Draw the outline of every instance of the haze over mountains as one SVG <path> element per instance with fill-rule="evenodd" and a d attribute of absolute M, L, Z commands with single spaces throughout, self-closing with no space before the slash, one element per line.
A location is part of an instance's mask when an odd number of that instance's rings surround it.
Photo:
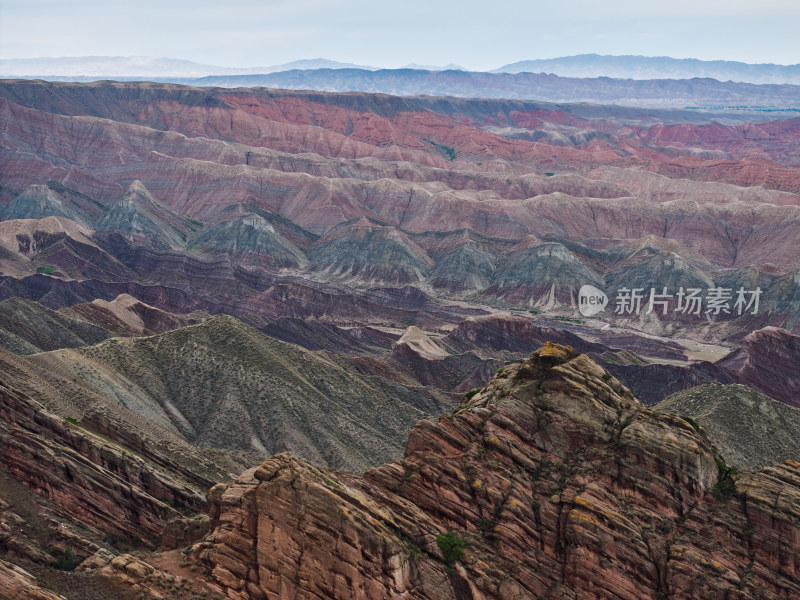
<path fill-rule="evenodd" d="M 144 56 L 124 57 L 90 56 L 92 57 L 64 57 L 17 59 L 0 58 L 0 76 L 7 77 L 23 76 L 28 77 L 94 77 L 117 78 L 145 77 L 150 78 L 170 77 L 189 78 L 211 75 L 265 73 L 295 69 L 346 68 L 371 69 L 372 67 L 335 61 L 321 58 L 297 60 L 286 64 L 260 67 L 226 67 L 203 64 L 187 60 L 173 58 Z"/>
<path fill-rule="evenodd" d="M 626 55 L 621 56 L 590 54 L 547 59 L 523 60 L 500 67 L 491 71 L 497 73 L 551 73 L 564 77 L 580 78 L 595 77 L 606 77 L 628 79 L 680 79 L 709 78 L 721 81 L 729 81 L 759 84 L 800 84 L 800 65 L 752 64 L 734 61 L 716 60 L 701 60 L 690 58 L 653 57 Z"/>
<path fill-rule="evenodd" d="M 677 59 L 668 57 L 622 56 L 585 54 L 558 58 L 523 60 L 492 69 L 491 73 L 547 73 L 574 78 L 608 77 L 626 79 L 678 79 L 709 78 L 725 81 L 760 84 L 800 84 L 800 65 L 753 64 L 740 62 L 719 60 Z M 353 69 L 376 70 L 387 67 L 362 65 L 320 58 L 298 60 L 283 64 L 259 67 L 226 67 L 202 64 L 186 60 L 143 56 L 133 57 L 71 57 L 16 59 L 6 58 L 0 59 L 0 77 L 109 77 L 188 78 L 215 75 L 263 74 L 281 71 L 323 69 Z M 452 63 L 444 66 L 423 65 L 411 63 L 400 68 L 419 70 L 471 70 Z"/>
<path fill-rule="evenodd" d="M 0 76 L 50 79 L 58 81 L 135 80 L 145 79 L 202 86 L 249 87 L 259 86 L 304 90 L 309 89 L 340 92 L 355 91 L 410 96 L 424 95 L 514 99 L 560 102 L 584 102 L 667 108 L 688 108 L 716 111 L 745 111 L 768 112 L 775 116 L 793 116 L 800 108 L 800 66 L 755 65 L 725 61 L 708 61 L 646 57 L 583 55 L 558 59 L 523 61 L 496 69 L 489 73 L 469 72 L 454 65 L 440 67 L 411 64 L 399 69 L 382 69 L 322 59 L 302 60 L 276 66 L 239 68 L 220 67 L 167 58 L 139 57 L 87 57 L 40 59 L 0 59 Z"/>

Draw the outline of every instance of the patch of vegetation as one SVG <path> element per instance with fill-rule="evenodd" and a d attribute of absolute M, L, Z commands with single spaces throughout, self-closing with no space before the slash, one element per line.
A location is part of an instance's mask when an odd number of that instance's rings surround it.
<path fill-rule="evenodd" d="M 455 161 L 455 160 L 457 156 L 455 149 L 451 147 L 443 145 L 441 145 L 440 148 L 446 154 L 449 161 Z"/>
<path fill-rule="evenodd" d="M 73 571 L 80 562 L 75 556 L 72 547 L 67 547 L 64 552 L 57 557 L 52 564 L 53 568 L 64 571 Z"/>
<path fill-rule="evenodd" d="M 700 431 L 700 425 L 692 418 L 686 415 L 679 415 L 686 421 L 698 432 Z"/>
<path fill-rule="evenodd" d="M 666 517 L 662 519 L 660 527 L 661 531 L 665 534 L 667 534 L 671 532 L 675 525 L 673 520 Z"/>
<path fill-rule="evenodd" d="M 169 506 L 184 517 L 191 518 L 195 517 L 199 514 L 184 506 L 180 505 L 174 503 L 169 501 L 165 496 L 159 499 L 163 503 Z"/>
<path fill-rule="evenodd" d="M 539 479 L 543 475 L 547 475 L 550 471 L 553 465 L 553 463 L 549 460 L 547 456 L 542 455 L 539 460 L 539 464 L 535 470 L 531 474 L 532 479 Z"/>
<path fill-rule="evenodd" d="M 417 558 L 422 552 L 422 551 L 419 547 L 406 537 L 397 529 L 383 520 L 380 520 L 381 525 L 388 531 L 402 542 L 411 559 Z"/>
<path fill-rule="evenodd" d="M 448 161 L 455 161 L 457 157 L 457 154 L 454 148 L 441 144 L 439 144 L 431 140 L 427 139 L 422 140 L 429 143 L 435 147 L 439 152 L 443 154 Z"/>
<path fill-rule="evenodd" d="M 64 421 L 70 424 L 78 426 L 78 421 L 75 419 L 71 417 L 64 417 Z"/>
<path fill-rule="evenodd" d="M 196 227 L 200 228 L 204 227 L 204 223 L 194 219 L 188 218 L 186 218 L 187 222 L 195 226 Z"/>
<path fill-rule="evenodd" d="M 481 391 L 481 388 L 475 388 L 467 392 L 464 396 L 464 401 L 468 401 L 471 399 Z"/>
<path fill-rule="evenodd" d="M 456 535 L 451 531 L 447 535 L 437 535 L 437 544 L 443 554 L 444 559 L 447 566 L 452 567 L 456 561 L 462 560 L 464 556 L 464 550 L 466 543 L 464 539 Z"/>
<path fill-rule="evenodd" d="M 328 478 L 324 475 L 320 474 L 321 478 L 326 485 L 335 489 L 340 490 L 341 490 L 341 486 L 336 482 Z"/>
<path fill-rule="evenodd" d="M 41 266 L 36 269 L 37 273 L 45 274 L 47 275 L 51 275 L 55 272 L 56 268 L 55 266 Z"/>
<path fill-rule="evenodd" d="M 545 176 L 550 177 L 554 176 L 554 173 L 552 172 L 544 172 Z"/>
<path fill-rule="evenodd" d="M 128 537 L 112 531 L 108 531 L 103 534 L 103 539 L 107 544 L 120 551 L 126 551 L 137 548 L 141 548 L 144 544 L 143 539 L 139 536 Z"/>
<path fill-rule="evenodd" d="M 738 473 L 736 469 L 725 464 L 724 460 L 715 456 L 714 459 L 719 471 L 719 478 L 717 483 L 711 490 L 716 499 L 727 499 L 735 493 L 735 483 L 732 476 Z"/>
<path fill-rule="evenodd" d="M 581 324 L 584 322 L 580 319 L 576 319 L 574 318 L 555 316 L 554 320 L 565 322 L 569 322 L 574 323 Z"/>

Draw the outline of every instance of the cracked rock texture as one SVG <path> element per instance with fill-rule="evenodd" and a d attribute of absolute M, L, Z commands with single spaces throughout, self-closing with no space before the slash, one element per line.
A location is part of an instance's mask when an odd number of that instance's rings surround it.
<path fill-rule="evenodd" d="M 317 468 L 287 454 L 277 455 L 228 484 L 210 490 L 210 534 L 190 551 L 210 575 L 209 587 L 225 597 L 239 599 L 373 598 L 380 599 L 666 598 L 792 598 L 800 596 L 800 464 L 791 460 L 756 473 L 732 474 L 715 459 L 713 445 L 684 418 L 644 408 L 629 391 L 592 360 L 568 347 L 547 343 L 523 362 L 503 368 L 489 385 L 436 424 L 421 420 L 411 433 L 404 459 L 358 475 Z"/>

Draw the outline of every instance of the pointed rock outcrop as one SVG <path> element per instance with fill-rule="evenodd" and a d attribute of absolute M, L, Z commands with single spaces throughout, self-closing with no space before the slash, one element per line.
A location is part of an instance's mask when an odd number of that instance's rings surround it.
<path fill-rule="evenodd" d="M 129 187 L 122 199 L 97 222 L 96 227 L 97 231 L 118 233 L 134 245 L 147 246 L 163 250 L 184 247 L 187 235 L 192 229 L 189 222 L 153 197 L 147 189 L 140 181 L 136 180 Z"/>

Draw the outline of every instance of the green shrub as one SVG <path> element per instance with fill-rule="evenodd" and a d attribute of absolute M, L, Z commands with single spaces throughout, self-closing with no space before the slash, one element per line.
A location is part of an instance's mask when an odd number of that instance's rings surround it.
<path fill-rule="evenodd" d="M 569 322 L 574 323 L 581 324 L 584 322 L 580 319 L 565 317 L 557 316 L 553 318 L 555 320 L 563 322 Z"/>
<path fill-rule="evenodd" d="M 723 499 L 732 496 L 735 492 L 735 484 L 732 476 L 738 473 L 736 469 L 725 464 L 723 460 L 715 456 L 714 459 L 717 465 L 719 473 L 719 478 L 717 484 L 712 487 L 712 494 L 718 499 Z"/>
<path fill-rule="evenodd" d="M 468 401 L 478 394 L 481 390 L 480 388 L 475 388 L 467 392 L 464 396 L 464 401 Z"/>
<path fill-rule="evenodd" d="M 681 415 L 681 417 L 691 425 L 695 430 L 699 432 L 700 431 L 700 427 L 698 423 L 692 418 L 686 415 Z"/>
<path fill-rule="evenodd" d="M 464 539 L 456 536 L 454 532 L 449 532 L 447 535 L 437 535 L 437 544 L 443 554 L 446 565 L 451 566 L 457 561 L 463 559 L 464 555 L 464 550 L 466 543 Z"/>
<path fill-rule="evenodd" d="M 55 272 L 56 268 L 55 266 L 39 266 L 41 267 L 37 267 L 36 272 L 42 274 L 51 275 Z"/>
<path fill-rule="evenodd" d="M 80 562 L 75 556 L 72 547 L 67 547 L 63 553 L 59 555 L 51 565 L 56 569 L 66 571 L 73 571 Z"/>

